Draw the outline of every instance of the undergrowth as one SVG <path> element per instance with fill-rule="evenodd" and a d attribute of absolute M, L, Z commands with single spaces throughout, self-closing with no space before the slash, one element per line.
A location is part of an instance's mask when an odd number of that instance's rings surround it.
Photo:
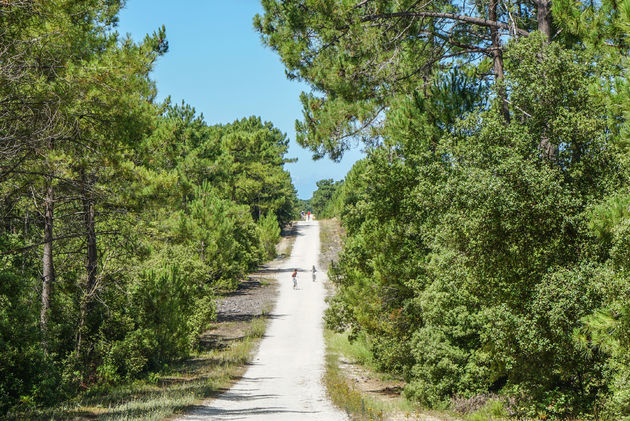
<path fill-rule="evenodd" d="M 247 333 L 241 338 L 233 341 L 226 347 L 196 354 L 190 359 L 176 363 L 164 368 L 161 372 L 148 374 L 145 379 L 123 386 L 104 386 L 86 391 L 76 399 L 54 409 L 25 411 L 14 416 L 10 420 L 47 420 L 86 419 L 103 421 L 160 420 L 185 411 L 193 405 L 199 404 L 202 400 L 222 392 L 242 375 L 244 364 L 250 360 L 252 353 L 266 329 L 267 320 L 265 316 L 252 319 L 247 329 Z"/>

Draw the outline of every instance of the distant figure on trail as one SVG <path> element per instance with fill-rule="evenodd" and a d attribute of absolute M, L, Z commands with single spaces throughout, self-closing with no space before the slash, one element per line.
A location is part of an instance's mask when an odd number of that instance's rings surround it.
<path fill-rule="evenodd" d="M 303 211 L 301 211 L 300 216 L 301 214 L 301 218 L 303 221 L 306 220 L 305 212 Z"/>
<path fill-rule="evenodd" d="M 293 284 L 293 288 L 296 289 L 297 287 L 297 273 L 298 273 L 297 269 L 295 269 L 291 276 L 292 278 Z"/>
<path fill-rule="evenodd" d="M 312 279 L 314 283 L 316 280 L 316 275 L 317 271 L 315 266 L 313 264 L 312 269 Z"/>
<path fill-rule="evenodd" d="M 310 221 L 311 219 L 311 213 L 312 212 L 308 211 L 307 216 L 307 220 Z"/>

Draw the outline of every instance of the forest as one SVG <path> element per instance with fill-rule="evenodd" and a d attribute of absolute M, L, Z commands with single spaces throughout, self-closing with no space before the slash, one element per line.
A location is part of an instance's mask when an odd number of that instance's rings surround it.
<path fill-rule="evenodd" d="M 630 86 L 627 79 L 630 25 L 630 1 L 610 0 L 591 2 L 535 0 L 432 1 L 402 0 L 262 0 L 264 11 L 254 21 L 265 43 L 281 57 L 289 77 L 307 83 L 311 90 L 302 94 L 303 118 L 296 123 L 299 144 L 312 150 L 315 158 L 340 159 L 350 147 L 364 147 L 368 156 L 357 162 L 342 182 L 321 179 L 310 203 L 316 216 L 339 216 L 347 235 L 342 255 L 329 273 L 336 290 L 325 319 L 328 326 L 366 344 L 380 369 L 405 378 L 405 396 L 429 408 L 447 409 L 454 400 L 494 395 L 515 418 L 526 419 L 630 419 Z"/>
<path fill-rule="evenodd" d="M 123 1 L 67 0 L 50 1 L 18 0 L 0 2 L 0 417 L 15 408 L 53 405 L 96 386 L 130 382 L 194 351 L 199 333 L 215 315 L 215 297 L 219 291 L 232 290 L 244 275 L 274 255 L 281 227 L 295 217 L 297 197 L 289 174 L 284 168 L 289 139 L 279 129 L 257 117 L 244 118 L 229 124 L 210 125 L 189 105 L 156 100 L 156 86 L 149 76 L 158 58 L 169 50 L 164 27 L 137 43 L 115 31 Z"/>
<path fill-rule="evenodd" d="M 245 275 L 274 256 L 281 229 L 305 207 L 321 218 L 339 217 L 345 231 L 344 248 L 329 274 L 335 289 L 325 318 L 326 326 L 366 345 L 380 370 L 405 379 L 405 397 L 427 408 L 446 409 L 456 400 L 490 397 L 517 419 L 630 419 L 630 85 L 627 80 L 630 26 L 630 0 L 430 0 L 261 0 L 262 10 L 252 21 L 264 44 L 281 58 L 288 78 L 308 85 L 301 97 L 303 117 L 296 122 L 297 141 L 318 159 L 340 160 L 351 147 L 367 152 L 342 181 L 321 179 L 310 201 L 299 201 L 287 169 L 289 138 L 273 124 L 254 116 L 212 126 L 190 105 L 159 98 L 150 73 L 169 47 L 164 26 L 138 42 L 117 32 L 118 17 L 125 0 L 1 0 L 0 5 L 0 416 L 27 408 L 54 406 L 94 388 L 130 383 L 194 353 L 199 334 L 216 316 L 215 297 L 235 288 Z"/>

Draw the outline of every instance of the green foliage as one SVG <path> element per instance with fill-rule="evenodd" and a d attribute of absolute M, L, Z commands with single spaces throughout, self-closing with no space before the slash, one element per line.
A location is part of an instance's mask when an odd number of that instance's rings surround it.
<path fill-rule="evenodd" d="M 613 234 L 613 231 L 619 229 L 626 219 L 630 219 L 630 195 L 613 195 L 603 202 L 594 207 L 589 222 L 589 227 L 599 240 L 608 244 L 609 248 L 614 236 L 619 239 L 619 235 Z"/>
<path fill-rule="evenodd" d="M 516 398 L 514 409 L 522 416 L 566 418 L 591 413 L 605 406 L 608 414 L 627 413 L 627 335 L 625 295 L 614 299 L 611 291 L 625 291 L 629 281 L 624 269 L 628 260 L 627 195 L 615 193 L 627 187 L 623 154 L 616 151 L 615 120 L 607 118 L 607 102 L 590 91 L 607 70 L 596 71 L 589 53 L 564 49 L 535 34 L 512 45 L 506 54 L 505 86 L 510 94 L 510 112 L 513 117 L 507 122 L 496 102 L 487 109 L 457 112 L 461 118 L 440 127 L 427 111 L 427 105 L 413 96 L 399 99 L 388 113 L 383 144 L 352 169 L 341 188 L 342 221 L 349 234 L 342 254 L 330 277 L 338 286 L 326 316 L 327 326 L 356 335 L 368 335 L 375 364 L 387 370 L 404 374 L 408 380 L 407 395 L 433 407 L 447 407 L 454 396 L 466 398 L 495 391 Z"/>
<path fill-rule="evenodd" d="M 619 414 L 630 418 L 630 379 L 628 375 L 630 368 L 630 269 L 629 263 L 630 249 L 630 216 L 628 212 L 628 194 L 613 194 L 594 208 L 590 226 L 600 241 L 610 251 L 606 274 L 602 278 L 605 299 L 602 306 L 583 318 L 584 326 L 575 333 L 576 338 L 591 352 L 603 352 L 611 357 L 606 360 L 606 378 L 612 394 L 606 404 L 605 411 L 612 416 Z"/>
<path fill-rule="evenodd" d="M 156 89 L 149 76 L 156 59 L 168 50 L 165 28 L 160 28 L 138 44 L 114 31 L 122 1 L 61 1 L 51 2 L 6 2 L 0 5 L 0 124 L 3 128 L 3 146 L 0 150 L 0 379 L 0 415 L 19 407 L 51 405 L 91 388 L 132 381 L 196 350 L 198 337 L 215 315 L 214 303 L 217 290 L 234 289 L 245 274 L 271 255 L 279 238 L 280 226 L 294 218 L 296 197 L 289 173 L 284 168 L 289 139 L 270 123 L 253 116 L 224 125 L 210 126 L 187 104 L 155 103 Z M 45 297 L 42 278 L 49 280 L 49 297 Z"/>
<path fill-rule="evenodd" d="M 496 420 L 500 420 L 507 419 L 509 416 L 504 404 L 501 400 L 495 399 L 490 399 L 484 406 L 484 407 L 474 412 L 466 417 L 466 421 L 479 421 Z"/>
<path fill-rule="evenodd" d="M 317 190 L 313 192 L 313 196 L 310 200 L 310 208 L 315 215 L 320 219 L 331 218 L 339 214 L 341 191 L 343 185 L 343 181 L 335 182 L 331 179 L 324 179 L 316 182 Z"/>
<path fill-rule="evenodd" d="M 565 418 L 605 409 L 610 417 L 627 413 L 626 347 L 621 331 L 625 328 L 626 306 L 610 290 L 626 291 L 628 255 L 627 192 L 629 171 L 628 130 L 628 2 L 538 2 L 500 7 L 493 1 L 470 8 L 460 2 L 371 1 L 367 2 L 264 0 L 264 13 L 253 21 L 263 39 L 284 61 L 289 76 L 309 83 L 312 92 L 302 94 L 303 120 L 296 123 L 298 141 L 319 156 L 338 160 L 354 139 L 366 144 L 370 156 L 357 163 L 340 186 L 321 180 L 311 202 L 317 215 L 340 214 L 348 235 L 342 256 L 329 275 L 338 287 L 325 317 L 329 328 L 368 338 L 375 364 L 408 377 L 407 394 L 433 406 L 447 406 L 453 396 L 470 397 L 490 391 L 514 395 L 520 415 Z"/>
<path fill-rule="evenodd" d="M 241 277 L 249 270 L 253 269 L 261 259 L 261 253 L 257 228 L 246 206 L 237 205 L 230 201 L 216 197 L 209 189 L 208 185 L 204 184 L 197 189 L 196 198 L 188 203 L 185 210 L 178 214 L 174 235 L 174 240 L 193 250 L 197 249 L 201 260 L 206 266 L 208 280 L 227 285 Z"/>
<path fill-rule="evenodd" d="M 278 224 L 275 214 L 270 212 L 258 220 L 258 227 L 260 231 L 260 237 L 264 254 L 266 259 L 273 259 L 276 255 L 276 246 L 280 240 L 281 229 Z"/>
<path fill-rule="evenodd" d="M 237 203 L 249 205 L 253 218 L 257 220 L 269 212 L 275 213 L 279 223 L 282 227 L 294 218 L 293 198 L 295 193 L 289 174 L 283 167 L 284 163 L 292 161 L 283 158 L 288 149 L 288 138 L 269 122 L 264 123 L 257 117 L 250 117 L 219 128 L 221 155 L 215 164 L 217 172 L 215 176 L 224 195 Z"/>
<path fill-rule="evenodd" d="M 4 412 L 15 403 L 20 401 L 24 404 L 35 402 L 54 403 L 53 393 L 63 394 L 63 390 L 57 390 L 60 373 L 52 358 L 45 354 L 39 343 L 40 337 L 36 288 L 37 276 L 25 260 L 27 256 L 0 256 L 0 414 Z M 16 236 L 6 235 L 0 236 L 0 251 L 22 246 L 22 242 Z"/>
<path fill-rule="evenodd" d="M 175 266 L 166 266 L 159 269 L 152 269 L 142 274 L 140 280 L 135 284 L 130 292 L 130 304 L 129 313 L 138 320 L 137 332 L 143 338 L 135 338 L 133 342 L 150 349 L 144 357 L 151 363 L 150 368 L 156 368 L 159 364 L 187 354 L 196 341 L 200 330 L 212 317 L 214 308 L 212 304 L 203 299 L 203 295 L 195 291 L 199 286 L 189 281 L 183 273 Z"/>

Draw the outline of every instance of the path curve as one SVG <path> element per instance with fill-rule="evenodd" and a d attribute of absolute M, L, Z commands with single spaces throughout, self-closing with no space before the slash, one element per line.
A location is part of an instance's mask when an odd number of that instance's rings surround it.
<path fill-rule="evenodd" d="M 322 318 L 325 305 L 324 272 L 317 272 L 317 282 L 312 282 L 311 269 L 314 264 L 317 268 L 320 249 L 318 221 L 297 222 L 297 235 L 290 258 L 264 276 L 277 278 L 279 285 L 279 294 L 266 334 L 251 365 L 241 380 L 228 391 L 196 408 L 189 414 L 179 419 L 188 421 L 207 420 L 297 420 L 348 421 L 347 416 L 329 402 L 323 383 L 325 347 L 324 343 Z M 298 290 L 292 289 L 291 274 L 294 268 L 298 268 Z"/>

